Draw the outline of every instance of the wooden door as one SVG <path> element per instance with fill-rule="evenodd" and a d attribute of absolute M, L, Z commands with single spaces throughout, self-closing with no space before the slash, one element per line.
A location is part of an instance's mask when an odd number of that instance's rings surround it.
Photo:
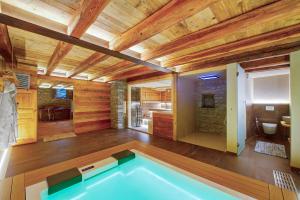
<path fill-rule="evenodd" d="M 30 90 L 18 89 L 16 99 L 17 103 L 18 119 L 18 133 L 17 144 L 25 144 L 29 143 L 36 142 L 37 138 L 37 91 L 35 90 Z"/>

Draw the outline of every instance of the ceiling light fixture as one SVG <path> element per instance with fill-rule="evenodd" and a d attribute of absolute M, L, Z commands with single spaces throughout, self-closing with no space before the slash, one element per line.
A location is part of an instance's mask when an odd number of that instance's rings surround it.
<path fill-rule="evenodd" d="M 203 75 L 198 77 L 200 78 L 199 79 L 203 80 L 207 80 L 216 79 L 220 77 L 216 75 Z"/>

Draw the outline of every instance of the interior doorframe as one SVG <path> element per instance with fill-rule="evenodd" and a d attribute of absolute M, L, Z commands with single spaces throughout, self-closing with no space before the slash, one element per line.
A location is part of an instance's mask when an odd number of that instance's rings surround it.
<path fill-rule="evenodd" d="M 243 102 L 240 102 L 239 95 L 239 91 L 242 87 L 239 83 L 240 74 L 244 71 L 238 63 L 233 63 L 228 65 L 227 66 L 227 140 L 227 151 L 238 155 L 242 152 L 245 146 L 245 140 L 243 140 L 246 136 L 246 117 L 240 117 L 241 112 L 246 116 L 246 109 L 245 98 Z M 242 144 L 241 142 L 241 138 L 242 137 Z M 242 108 L 244 104 L 244 109 Z"/>
<path fill-rule="evenodd" d="M 137 84 L 151 82 L 159 81 L 164 80 L 172 80 L 171 89 L 172 87 L 172 95 L 171 99 L 172 103 L 172 109 L 174 109 L 174 107 L 173 102 L 175 97 L 174 96 L 173 92 L 174 88 L 173 87 L 174 79 L 174 75 L 172 74 L 165 74 L 167 75 L 162 75 L 149 78 L 132 81 L 127 83 L 127 103 L 126 107 L 127 113 L 127 128 L 131 128 L 131 91 L 132 87 Z M 174 138 L 174 131 L 173 133 L 173 140 Z M 174 119 L 173 121 L 173 126 L 174 124 Z"/>

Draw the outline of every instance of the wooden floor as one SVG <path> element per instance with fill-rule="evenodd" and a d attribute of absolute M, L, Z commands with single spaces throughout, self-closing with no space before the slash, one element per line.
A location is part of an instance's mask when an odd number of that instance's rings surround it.
<path fill-rule="evenodd" d="M 62 133 L 67 133 L 72 132 L 74 131 L 73 126 L 73 120 L 63 120 L 61 121 L 52 121 L 48 122 L 44 121 L 39 121 L 38 124 L 38 137 L 39 139 L 44 137 L 45 136 L 49 136 Z M 49 131 L 50 130 L 52 131 Z"/>
<path fill-rule="evenodd" d="M 226 135 L 217 134 L 211 133 L 193 133 L 189 134 L 185 134 L 187 135 L 179 139 L 179 140 L 185 142 L 201 146 L 209 148 L 214 149 L 221 151 L 226 151 Z"/>
<path fill-rule="evenodd" d="M 245 149 L 239 157 L 219 151 L 198 146 L 182 142 L 177 142 L 155 137 L 129 129 L 121 130 L 107 129 L 109 130 L 100 131 L 58 141 L 55 141 L 46 143 L 40 142 L 33 144 L 13 147 L 6 177 L 12 176 L 36 169 L 91 153 L 131 141 L 136 140 L 159 147 L 190 158 L 241 174 L 250 177 L 269 183 L 274 184 L 272 171 L 275 169 L 290 173 L 291 173 L 299 191 L 300 185 L 300 175 L 295 172 L 292 172 L 289 166 L 289 160 L 277 157 L 261 154 L 254 152 L 255 139 L 248 141 Z"/>

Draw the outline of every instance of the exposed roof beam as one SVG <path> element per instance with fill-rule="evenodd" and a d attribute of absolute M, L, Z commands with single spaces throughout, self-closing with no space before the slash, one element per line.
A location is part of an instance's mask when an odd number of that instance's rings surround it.
<path fill-rule="evenodd" d="M 7 26 L 3 24 L 0 24 L 0 53 L 4 59 L 6 63 L 15 65 L 16 67 L 16 58 L 14 54 L 13 53 L 12 45 L 11 42 L 8 31 Z"/>
<path fill-rule="evenodd" d="M 96 52 L 80 63 L 80 65 L 78 66 L 73 70 L 71 72 L 69 76 L 69 77 L 73 77 L 88 69 L 90 67 L 108 58 L 109 56 L 105 54 L 97 52 Z"/>
<path fill-rule="evenodd" d="M 37 75 L 38 82 L 44 81 L 47 82 L 63 82 L 69 84 L 80 83 L 84 84 L 88 84 L 93 85 L 93 84 L 97 85 L 97 82 L 90 81 L 84 80 L 75 79 L 69 78 L 60 77 L 44 75 Z"/>
<path fill-rule="evenodd" d="M 286 65 L 281 65 L 271 66 L 258 68 L 248 69 L 245 70 L 246 72 L 250 72 L 263 71 L 275 70 L 288 68 L 291 66 L 288 64 Z"/>
<path fill-rule="evenodd" d="M 22 20 L 29 21 L 32 23 L 57 31 L 63 33 L 67 33 L 67 26 L 51 20 L 45 17 L 43 17 L 27 11 L 6 3 L 4 2 L 0 2 L 1 8 L 1 13 L 17 18 Z"/>
<path fill-rule="evenodd" d="M 74 37 L 80 38 L 90 26 L 97 18 L 98 16 L 103 10 L 109 2 L 111 0 L 84 0 L 84 1 L 81 7 L 82 7 L 80 11 L 77 15 L 75 15 L 72 21 L 69 25 L 68 28 L 68 34 Z"/>
<path fill-rule="evenodd" d="M 129 61 L 125 61 L 127 60 L 123 61 L 122 61 L 118 63 L 105 68 L 106 69 L 99 71 L 101 72 L 90 80 L 94 80 L 102 77 L 111 75 L 115 73 L 117 73 L 125 69 L 125 71 L 127 67 L 128 68 L 135 66 L 135 64 Z"/>
<path fill-rule="evenodd" d="M 138 65 L 142 65 L 147 66 L 154 69 L 158 71 L 169 72 L 171 72 L 171 70 L 166 69 L 158 65 L 138 59 L 121 53 L 117 51 L 114 51 L 104 47 L 73 37 L 56 31 L 51 30 L 41 26 L 24 21 L 4 14 L 0 13 L 0 23 L 1 23 L 14 27 L 27 31 L 41 35 L 61 41 L 82 47 L 91 50 L 95 51 L 115 57 L 126 60 L 130 61 L 137 64 Z"/>
<path fill-rule="evenodd" d="M 209 27 L 200 30 L 185 36 L 179 38 L 175 40 L 164 45 L 162 45 L 152 50 L 147 51 L 142 54 L 142 59 L 147 60 L 167 55 L 186 48 L 193 47 L 196 45 L 203 44 L 223 37 L 227 35 L 230 35 L 240 29 L 246 28 L 253 25 L 262 24 L 270 20 L 275 21 L 279 19 L 287 13 L 291 14 L 299 15 L 300 9 L 300 0 L 281 0 L 246 13 Z"/>
<path fill-rule="evenodd" d="M 96 52 L 80 63 L 80 65 L 75 68 L 71 73 L 70 77 L 72 77 L 86 70 L 100 62 L 104 61 L 110 57 L 106 55 L 107 56 L 101 56 L 101 54 Z M 132 51 L 130 50 L 125 50 L 127 51 L 123 53 L 125 53 L 128 55 L 133 55 L 133 57 L 138 58 L 140 57 L 140 54 Z M 107 75 L 102 75 L 99 73 L 103 73 L 106 74 L 105 70 L 98 73 L 99 75 L 96 75 L 95 78 L 90 79 L 93 80 Z M 129 62 L 132 66 L 132 62 L 128 61 L 124 60 L 126 61 L 121 61 L 124 63 Z M 121 65 L 124 67 L 128 66 L 125 64 L 126 65 Z M 112 71 L 110 72 L 113 72 L 113 69 L 111 69 Z M 114 66 L 115 65 L 111 66 L 114 67 Z"/>
<path fill-rule="evenodd" d="M 287 54 L 291 52 L 296 51 L 300 49 L 300 41 L 296 41 L 298 42 L 293 42 L 285 44 L 268 47 L 264 48 L 256 49 L 252 49 L 246 50 L 242 52 L 226 53 L 219 55 L 218 55 L 211 59 L 193 63 L 179 66 L 175 67 L 178 72 L 185 72 L 199 69 L 212 67 L 229 64 L 230 63 L 238 62 L 239 63 L 247 61 L 252 60 L 268 57 L 270 57 Z"/>
<path fill-rule="evenodd" d="M 47 72 L 46 74 L 49 75 L 53 72 L 55 68 L 58 64 L 68 53 L 72 48 L 74 46 L 71 44 L 67 43 L 60 41 L 59 41 L 48 63 Z"/>
<path fill-rule="evenodd" d="M 128 78 L 127 80 L 128 84 L 129 82 L 133 82 L 142 80 L 142 81 L 146 79 L 149 79 L 154 77 L 158 77 L 164 75 L 166 75 L 166 73 L 160 72 L 155 72 L 151 73 L 138 76 L 132 77 L 133 78 Z"/>
<path fill-rule="evenodd" d="M 154 70 L 148 67 L 143 66 L 139 66 L 138 68 L 123 72 L 119 73 L 107 78 L 105 82 L 108 82 L 116 80 L 123 80 L 128 78 L 132 78 L 133 77 L 147 74 L 155 72 Z"/>
<path fill-rule="evenodd" d="M 271 67 L 283 65 L 288 65 L 289 63 L 289 55 L 283 55 L 285 56 L 271 57 L 263 59 L 256 60 L 240 63 L 243 68 L 246 69 L 250 69 L 248 70 L 259 68 Z"/>
<path fill-rule="evenodd" d="M 285 28 L 251 37 L 233 42 L 203 50 L 201 51 L 174 58 L 163 62 L 164 67 L 165 66 L 173 66 L 185 64 L 200 61 L 209 58 L 210 56 L 214 56 L 219 54 L 223 54 L 225 52 L 235 51 L 235 50 L 248 48 L 252 46 L 255 46 L 269 44 L 276 42 L 280 40 L 285 40 L 289 38 L 293 38 L 298 37 L 300 38 L 300 24 L 296 25 L 290 26 Z"/>
<path fill-rule="evenodd" d="M 82 8 L 78 14 L 74 16 L 73 20 L 72 21 L 68 27 L 68 31 L 69 35 L 74 36 L 72 37 L 80 38 L 95 20 L 105 7 L 108 4 L 109 0 L 85 0 L 83 3 Z M 50 75 L 53 70 L 54 70 L 56 66 L 67 54 L 72 48 L 72 44 L 64 44 L 60 41 L 58 44 L 49 61 L 47 71 L 47 75 Z"/>
<path fill-rule="evenodd" d="M 206 8 L 211 4 L 219 0 L 184 0 L 186 1 L 178 0 L 171 0 L 167 4 L 157 11 L 142 21 L 132 28 L 122 34 L 118 37 L 112 41 L 110 45 L 113 50 L 121 51 L 137 44 L 149 38 L 188 17 L 193 15 Z"/>

